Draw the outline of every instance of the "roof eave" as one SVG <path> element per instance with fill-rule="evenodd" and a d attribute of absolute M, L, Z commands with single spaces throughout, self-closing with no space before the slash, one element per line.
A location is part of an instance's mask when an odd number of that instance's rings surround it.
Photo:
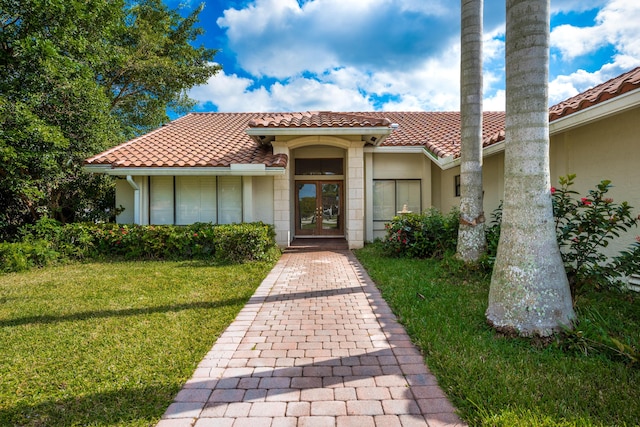
<path fill-rule="evenodd" d="M 549 127 L 550 135 L 562 132 L 618 114 L 640 105 L 640 89 L 636 89 L 586 108 L 573 113 L 550 122 Z"/>
<path fill-rule="evenodd" d="M 255 140 L 261 143 L 269 143 L 277 136 L 352 136 L 354 135 L 361 136 L 364 142 L 377 146 L 379 145 L 393 132 L 394 128 L 382 126 L 374 126 L 372 127 L 296 127 L 278 128 L 260 127 L 248 128 L 244 131 Z"/>
<path fill-rule="evenodd" d="M 86 172 L 103 174 L 117 176 L 124 176 L 128 175 L 135 176 L 275 176 L 285 174 L 285 167 L 267 167 L 263 164 L 233 164 L 228 167 L 113 167 L 110 165 L 85 165 L 82 169 Z"/>

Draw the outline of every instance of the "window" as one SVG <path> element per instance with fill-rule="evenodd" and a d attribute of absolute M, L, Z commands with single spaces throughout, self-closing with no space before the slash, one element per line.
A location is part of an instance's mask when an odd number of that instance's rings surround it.
<path fill-rule="evenodd" d="M 181 225 L 192 224 L 198 222 L 207 222 L 216 223 L 217 217 L 216 177 L 200 177 L 180 176 L 176 178 L 176 224 Z"/>
<path fill-rule="evenodd" d="M 295 160 L 295 175 L 344 175 L 343 166 L 343 158 L 327 158 L 323 159 L 313 158 L 301 158 Z"/>
<path fill-rule="evenodd" d="M 223 224 L 242 222 L 242 177 L 236 176 L 223 177 L 189 176 L 152 176 L 149 180 L 149 224 L 170 224 L 185 225 L 197 222 L 207 222 Z"/>
<path fill-rule="evenodd" d="M 242 182 L 241 177 L 231 176 L 227 177 L 218 177 L 218 202 L 219 210 L 218 223 L 223 224 L 238 223 L 242 222 Z"/>
<path fill-rule="evenodd" d="M 173 176 L 152 176 L 150 180 L 150 212 L 149 212 L 151 224 L 163 225 L 172 224 L 174 223 L 174 193 Z"/>
<path fill-rule="evenodd" d="M 459 197 L 461 196 L 461 192 L 460 185 L 461 187 L 460 175 L 456 175 L 454 178 L 454 195 L 455 197 Z"/>
<path fill-rule="evenodd" d="M 421 180 L 374 180 L 373 185 L 373 221 L 391 221 L 397 212 L 403 210 L 404 205 L 407 205 L 407 210 L 415 213 L 421 213 Z"/>

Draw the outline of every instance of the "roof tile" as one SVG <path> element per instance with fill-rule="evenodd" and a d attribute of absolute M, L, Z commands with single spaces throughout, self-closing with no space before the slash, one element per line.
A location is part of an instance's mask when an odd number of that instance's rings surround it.
<path fill-rule="evenodd" d="M 439 157 L 460 157 L 460 114 L 456 112 L 343 112 L 318 111 L 314 112 L 268 113 L 192 113 L 171 122 L 153 131 L 85 160 L 87 165 L 110 165 L 115 168 L 121 167 L 227 167 L 236 163 L 263 164 L 268 167 L 286 167 L 289 158 L 283 154 L 274 154 L 271 146 L 258 143 L 246 133 L 247 128 L 292 128 L 389 127 L 394 123 L 398 125 L 382 143 L 382 147 L 423 147 Z M 569 115 L 640 87 L 640 67 L 628 72 L 551 107 L 549 114 L 550 121 Z M 487 147 L 504 140 L 505 112 L 484 112 L 483 117 L 483 146 Z"/>
<path fill-rule="evenodd" d="M 630 71 L 607 81 L 553 106 L 550 109 L 549 121 L 552 121 L 569 115 L 597 104 L 613 98 L 640 87 L 640 66 Z"/>

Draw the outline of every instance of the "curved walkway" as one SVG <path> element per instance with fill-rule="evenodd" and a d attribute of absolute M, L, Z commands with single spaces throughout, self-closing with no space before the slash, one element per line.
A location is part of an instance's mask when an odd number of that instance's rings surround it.
<path fill-rule="evenodd" d="M 285 253 L 232 323 L 218 339 L 163 416 L 157 427 L 352 427 L 398 427 L 463 425 L 409 338 L 354 255 L 346 251 L 330 251 Z"/>

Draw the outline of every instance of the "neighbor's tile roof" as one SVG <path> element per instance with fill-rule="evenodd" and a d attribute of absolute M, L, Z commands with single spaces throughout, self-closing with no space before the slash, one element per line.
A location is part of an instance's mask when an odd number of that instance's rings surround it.
<path fill-rule="evenodd" d="M 276 113 L 191 113 L 162 127 L 86 160 L 88 165 L 110 165 L 114 167 L 227 167 L 233 164 L 264 164 L 268 167 L 286 167 L 288 159 L 286 155 L 274 155 L 271 146 L 259 144 L 246 133 L 247 128 L 281 128 L 388 127 L 394 123 L 400 125 L 380 144 L 387 147 L 422 146 L 439 157 L 460 156 L 460 114 L 456 112 L 325 112 Z M 640 87 L 640 67 L 584 92 L 550 108 L 550 122 L 569 115 Z M 504 140 L 504 112 L 485 112 L 483 116 L 483 146 L 486 147 Z"/>
<path fill-rule="evenodd" d="M 550 110 L 549 120 L 553 121 L 621 95 L 628 92 L 640 88 L 640 66 L 630 71 L 608 81 L 594 87 L 566 100 L 551 107 Z"/>

